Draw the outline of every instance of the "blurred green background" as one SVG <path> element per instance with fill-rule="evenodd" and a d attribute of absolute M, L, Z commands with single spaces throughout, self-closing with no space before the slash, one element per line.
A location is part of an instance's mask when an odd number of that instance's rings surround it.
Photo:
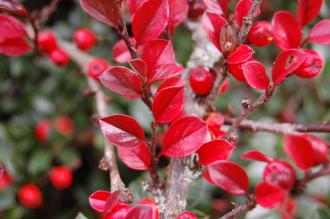
<path fill-rule="evenodd" d="M 79 211 L 89 218 L 100 218 L 88 205 L 88 196 L 93 192 L 100 189 L 109 190 L 108 174 L 97 168 L 103 153 L 103 138 L 91 119 L 95 113 L 93 96 L 84 95 L 84 90 L 87 85 L 85 80 L 73 62 L 66 68 L 55 67 L 46 57 L 35 57 L 31 54 L 18 58 L 11 58 L 0 55 L 0 161 L 5 167 L 13 182 L 10 186 L 0 189 L 0 219 L 7 219 L 62 219 L 75 218 Z M 260 121 L 294 122 L 301 123 L 318 123 L 330 120 L 330 47 L 322 47 L 309 44 L 308 46 L 316 50 L 324 57 L 326 64 L 322 74 L 311 80 L 305 80 L 292 76 L 278 88 L 271 102 L 264 108 L 255 113 L 251 118 Z M 76 0 L 62 0 L 58 9 L 44 28 L 49 28 L 55 32 L 58 38 L 70 41 L 76 28 L 86 27 L 90 28 L 97 34 L 98 44 L 91 50 L 91 54 L 105 58 L 112 62 L 111 50 L 118 38 L 115 32 L 104 25 L 89 18 L 82 10 Z M 239 157 L 246 149 L 258 149 L 272 156 L 287 159 L 282 150 L 282 137 L 269 133 L 241 132 L 237 148 L 231 160 L 241 163 L 247 168 L 251 181 L 251 188 L 261 179 L 263 165 L 255 162 L 243 162 Z M 200 179 L 193 183 L 187 209 L 202 216 L 211 215 L 220 215 L 227 211 L 230 206 L 230 200 L 242 201 L 225 193 Z M 330 191 L 329 178 L 314 181 L 307 189 L 309 196 L 302 197 L 297 200 L 298 218 L 329 218 Z M 133 115 L 149 134 L 151 115 L 141 101 L 129 101 L 113 93 L 106 91 L 112 98 L 108 105 L 109 114 L 118 112 Z M 236 116 L 240 111 L 240 102 L 244 97 L 254 98 L 258 96 L 258 92 L 231 78 L 229 90 L 218 98 L 216 105 L 221 112 L 232 111 Z M 50 138 L 42 143 L 35 138 L 34 130 L 37 123 L 46 119 L 53 122 L 61 116 L 71 117 L 74 125 L 74 132 L 66 136 L 57 132 L 52 125 Z M 41 188 L 44 199 L 43 207 L 34 211 L 24 207 L 17 201 L 17 192 L 21 184 L 34 182 Z M 49 169 L 56 165 L 65 165 L 71 168 L 74 174 L 74 181 L 71 187 L 63 191 L 56 190 L 49 182 Z M 192 48 L 189 30 L 182 24 L 175 34 L 175 48 L 177 60 L 184 65 L 189 57 Z M 131 170 L 120 163 L 122 177 L 136 195 L 136 200 L 149 194 L 142 192 L 141 181 L 149 178 L 140 172 Z M 273 12 L 282 9 L 295 12 L 296 1 L 281 0 L 273 1 L 267 0 L 264 4 L 261 19 L 271 20 Z M 269 66 L 279 50 L 273 45 L 263 48 L 257 48 L 255 57 Z M 246 218 L 278 218 L 274 211 L 264 211 L 258 208 Z M 27 0 L 23 3 L 30 12 L 48 4 L 49 0 Z M 318 20 L 329 17 L 330 0 L 326 0 Z M 324 197 L 324 201 L 320 202 L 313 199 L 320 196 Z M 319 135 L 329 140 L 330 135 Z"/>

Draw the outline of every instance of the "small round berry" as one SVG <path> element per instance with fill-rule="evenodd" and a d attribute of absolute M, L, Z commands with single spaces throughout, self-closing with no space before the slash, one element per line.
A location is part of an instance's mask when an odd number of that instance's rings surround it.
<path fill-rule="evenodd" d="M 252 26 L 250 31 L 248 35 L 248 39 L 253 45 L 261 47 L 264 46 L 269 45 L 273 40 L 273 36 L 271 24 L 267 21 L 256 21 Z"/>
<path fill-rule="evenodd" d="M 264 171 L 263 176 L 264 181 L 270 184 L 286 190 L 290 190 L 294 185 L 296 179 L 296 175 L 294 170 L 292 166 L 288 163 L 284 161 L 279 160 L 275 160 L 267 165 Z"/>
<path fill-rule="evenodd" d="M 307 53 L 307 56 L 305 60 L 301 66 L 295 71 L 296 75 L 303 78 L 310 78 L 314 77 L 319 74 L 321 70 L 323 67 L 324 63 L 322 59 L 318 53 L 312 50 L 306 50 L 303 52 Z"/>
<path fill-rule="evenodd" d="M 30 208 L 37 208 L 41 206 L 43 201 L 42 195 L 40 190 L 39 187 L 34 184 L 30 183 L 29 184 L 25 184 L 19 188 L 18 197 L 19 200 L 25 207 Z"/>
<path fill-rule="evenodd" d="M 52 51 L 49 56 L 50 56 L 50 60 L 55 64 L 59 66 L 64 66 L 68 64 L 69 62 L 69 57 L 66 52 L 61 49 L 56 49 Z"/>
<path fill-rule="evenodd" d="M 194 68 L 191 72 L 189 79 L 190 85 L 192 89 L 197 95 L 201 95 L 201 96 L 205 95 L 209 93 L 213 85 L 214 80 L 210 72 L 205 69 L 206 68 L 200 67 Z"/>
<path fill-rule="evenodd" d="M 3 191 L 4 190 L 12 184 L 13 184 L 13 180 L 11 176 L 6 172 L 8 171 L 5 171 L 1 174 L 0 172 L 0 191 Z"/>
<path fill-rule="evenodd" d="M 96 39 L 95 35 L 94 34 L 91 30 L 87 29 L 80 29 L 76 31 L 75 32 L 73 36 L 73 40 L 77 47 L 82 50 L 85 51 L 86 51 L 93 47 L 95 43 Z"/>
<path fill-rule="evenodd" d="M 48 140 L 50 133 L 51 126 L 51 122 L 48 120 L 43 120 L 39 122 L 38 122 L 36 126 L 35 127 L 35 138 L 40 141 L 44 141 Z"/>
<path fill-rule="evenodd" d="M 68 135 L 72 134 L 73 130 L 73 122 L 71 118 L 67 116 L 60 116 L 62 117 L 58 117 L 55 121 L 55 128 L 57 131 L 59 133 L 63 135 Z"/>
<path fill-rule="evenodd" d="M 65 189 L 71 186 L 73 179 L 72 171 L 68 168 L 64 166 L 57 166 L 52 169 L 50 173 L 50 180 L 52 184 L 55 188 L 60 190 Z"/>
<path fill-rule="evenodd" d="M 177 218 L 178 219 L 198 219 L 198 218 L 195 214 L 188 212 L 184 212 L 180 214 Z"/>
<path fill-rule="evenodd" d="M 50 31 L 44 31 L 40 33 L 39 33 L 37 41 L 38 41 L 38 45 L 41 50 L 42 51 L 48 53 L 49 53 L 57 48 L 57 41 L 56 37 L 54 33 Z"/>
<path fill-rule="evenodd" d="M 87 70 L 87 74 L 91 77 L 95 79 L 99 79 L 97 78 L 106 70 L 110 67 L 110 63 L 106 60 L 101 58 L 96 58 L 92 60 L 88 63 Z"/>

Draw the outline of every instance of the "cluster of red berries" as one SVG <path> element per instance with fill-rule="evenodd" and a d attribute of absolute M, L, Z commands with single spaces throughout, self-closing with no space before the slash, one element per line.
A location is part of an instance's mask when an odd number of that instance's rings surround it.
<path fill-rule="evenodd" d="M 71 135 L 73 132 L 74 127 L 73 122 L 71 118 L 67 116 L 61 116 L 57 118 L 56 118 L 54 122 L 54 126 L 56 131 L 60 134 L 65 135 Z M 42 120 L 37 123 L 34 130 L 35 134 L 35 138 L 39 141 L 44 141 L 48 140 L 50 135 L 52 126 L 52 122 L 50 120 L 46 119 L 47 120 Z"/>
<path fill-rule="evenodd" d="M 18 192 L 18 198 L 22 205 L 23 205 L 28 208 L 38 208 L 42 205 L 43 201 L 43 197 L 40 189 L 36 184 L 30 183 L 28 183 L 21 186 Z M 72 183 L 73 179 L 72 171 L 68 168 L 64 166 L 58 166 L 53 168 L 50 172 L 50 176 L 49 176 L 51 184 L 58 190 L 62 190 L 70 187 Z"/>

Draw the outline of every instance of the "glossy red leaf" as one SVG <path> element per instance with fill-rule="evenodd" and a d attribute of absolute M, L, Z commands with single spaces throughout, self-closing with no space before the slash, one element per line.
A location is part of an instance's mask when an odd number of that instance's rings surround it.
<path fill-rule="evenodd" d="M 28 36 L 27 35 L 24 24 L 21 21 L 14 17 L 6 14 L 0 14 L 0 24 L 1 22 L 0 29 L 0 42 L 6 39 L 15 38 L 20 38 L 26 36 Z"/>
<path fill-rule="evenodd" d="M 148 73 L 147 74 L 149 80 L 152 80 L 158 68 L 165 65 L 175 63 L 175 56 L 172 44 L 169 40 L 154 40 L 144 46 L 142 53 L 141 59 L 147 64 Z"/>
<path fill-rule="evenodd" d="M 245 78 L 248 84 L 252 87 L 256 89 L 265 90 L 267 90 L 270 84 L 270 81 L 267 75 L 266 70 L 264 66 L 261 62 L 257 61 L 251 61 L 242 65 L 242 70 Z"/>
<path fill-rule="evenodd" d="M 158 37 L 163 31 L 167 25 L 169 16 L 169 6 L 167 0 L 150 0 L 143 3 L 137 10 L 133 17 L 132 22 L 132 26 L 133 34 L 138 44 L 144 44 L 149 42 L 158 38 Z"/>
<path fill-rule="evenodd" d="M 206 140 L 208 132 L 207 125 L 204 121 L 194 116 L 184 116 L 172 123 L 166 132 L 164 136 L 162 152 L 163 155 L 174 158 L 178 157 L 182 157 L 190 155 L 199 149 Z"/>
<path fill-rule="evenodd" d="M 182 87 L 171 87 L 163 89 L 162 89 L 156 93 L 152 107 L 152 112 L 155 119 L 157 123 L 169 123 L 173 121 L 181 115 L 183 111 L 184 107 L 184 88 Z"/>
<path fill-rule="evenodd" d="M 262 182 L 257 185 L 255 190 L 256 202 L 262 206 L 262 207 L 269 208 L 274 208 L 280 205 L 284 200 L 286 195 L 286 191 L 279 188 L 271 185 L 265 182 Z"/>
<path fill-rule="evenodd" d="M 158 92 L 162 90 L 163 89 L 171 87 L 182 87 L 182 89 L 185 85 L 185 83 L 182 78 L 178 77 L 172 77 L 174 78 L 170 78 L 163 81 L 158 88 Z"/>
<path fill-rule="evenodd" d="M 209 11 L 212 12 L 219 14 L 226 14 L 229 6 L 230 0 L 203 0 L 204 3 Z"/>
<path fill-rule="evenodd" d="M 306 135 L 304 136 L 308 139 L 312 146 L 314 150 L 315 156 L 315 161 L 314 165 L 318 165 L 327 162 L 329 150 L 328 143 L 322 139 L 319 138 L 313 135 Z"/>
<path fill-rule="evenodd" d="M 309 34 L 308 39 L 310 41 L 315 43 L 327 45 L 330 44 L 330 19 L 326 19 L 322 20 L 313 27 Z"/>
<path fill-rule="evenodd" d="M 11 38 L 0 41 L 0 54 L 4 54 L 10 56 L 20 56 L 28 52 L 32 49 L 31 45 L 26 42 L 24 38 L 20 37 L 22 38 Z"/>
<path fill-rule="evenodd" d="M 303 34 L 300 26 L 298 22 L 294 16 L 289 12 L 285 11 L 278 11 L 273 17 L 272 22 L 274 42 L 279 48 L 284 50 L 287 49 L 294 48 L 298 48 L 299 45 Z"/>
<path fill-rule="evenodd" d="M 145 142 L 142 142 L 142 143 L 135 147 L 131 148 L 118 147 L 118 154 L 120 158 L 129 168 L 137 170 L 145 170 L 149 169 L 151 162 L 151 153 L 148 147 Z"/>
<path fill-rule="evenodd" d="M 237 164 L 232 162 L 226 161 L 217 161 L 208 165 L 208 173 L 211 180 L 216 185 L 228 192 L 236 195 L 240 195 L 247 194 L 248 192 L 249 180 L 247 174 L 244 169 Z"/>
<path fill-rule="evenodd" d="M 178 219 L 198 219 L 198 217 L 194 214 L 190 212 L 184 212 L 180 214 L 177 218 Z"/>
<path fill-rule="evenodd" d="M 304 135 L 285 135 L 284 142 L 284 149 L 289 158 L 295 162 L 297 166 L 303 170 L 306 170 L 314 166 L 315 162 L 315 153 L 312 145 Z"/>
<path fill-rule="evenodd" d="M 229 71 L 230 74 L 237 80 L 242 82 L 246 82 L 246 80 L 243 73 L 242 68 L 242 67 L 244 63 L 239 63 L 241 64 L 228 65 Z"/>
<path fill-rule="evenodd" d="M 250 159 L 254 160 L 268 163 L 273 161 L 274 159 L 256 150 L 250 150 L 252 151 L 248 151 L 244 153 L 241 157 L 241 158 L 246 159 Z"/>
<path fill-rule="evenodd" d="M 143 2 L 147 1 L 145 0 L 127 0 L 127 7 L 130 14 L 132 16 L 134 15 L 139 6 L 141 6 Z"/>
<path fill-rule="evenodd" d="M 28 13 L 24 7 L 22 3 L 17 0 L 1 0 L 0 3 L 0 12 L 6 11 L 4 12 L 9 12 L 25 16 L 29 15 L 28 14 Z"/>
<path fill-rule="evenodd" d="M 303 26 L 310 23 L 310 22 L 316 18 L 320 11 L 323 1 L 324 0 L 298 0 L 297 7 L 298 5 L 297 10 L 298 20 L 301 26 Z"/>
<path fill-rule="evenodd" d="M 167 64 L 159 67 L 154 73 L 152 78 L 150 82 L 153 83 L 162 80 L 174 77 L 180 75 L 184 70 L 184 69 L 181 65 L 174 63 L 170 64 Z"/>
<path fill-rule="evenodd" d="M 139 201 L 139 203 L 132 208 L 131 208 L 126 217 L 126 219 L 147 219 L 145 218 L 152 219 L 159 219 L 159 217 L 158 208 L 156 204 L 152 199 L 148 198 L 144 198 Z"/>
<path fill-rule="evenodd" d="M 142 84 L 141 80 L 136 73 L 125 67 L 116 66 L 111 68 L 107 70 L 99 76 L 99 78 L 103 85 L 107 87 L 107 88 L 128 98 L 135 99 L 135 98 L 139 98 L 141 93 L 142 93 Z"/>
<path fill-rule="evenodd" d="M 285 78 L 291 74 L 300 67 L 300 66 L 305 60 L 307 55 L 302 50 L 294 49 L 290 49 L 280 52 L 279 54 L 276 58 L 273 65 L 272 70 L 272 78 L 275 84 L 280 84 Z"/>
<path fill-rule="evenodd" d="M 125 63 L 131 60 L 132 58 L 124 40 L 119 40 L 114 46 L 112 52 L 113 57 L 116 62 L 121 63 Z M 136 42 L 134 38 L 130 37 L 129 40 L 134 47 L 136 44 Z"/>
<path fill-rule="evenodd" d="M 106 201 L 104 207 L 104 212 L 109 213 L 107 212 L 111 212 L 114 207 L 120 203 L 120 191 L 114 191 L 116 192 L 112 192 L 108 199 Z"/>
<path fill-rule="evenodd" d="M 120 14 L 119 7 L 116 0 L 80 0 L 80 4 L 84 11 L 89 14 L 89 15 L 95 19 L 108 25 L 117 28 L 121 18 Z"/>
<path fill-rule="evenodd" d="M 91 207 L 95 210 L 100 212 L 104 212 L 105 210 L 106 203 L 109 198 L 110 198 L 111 194 L 110 192 L 106 191 L 99 190 L 93 193 L 89 196 L 89 203 Z"/>
<path fill-rule="evenodd" d="M 132 207 L 128 205 L 124 204 L 122 204 L 114 206 L 110 213 L 106 214 L 107 215 L 103 218 L 106 219 L 126 219 L 126 217 L 129 211 Z"/>
<path fill-rule="evenodd" d="M 243 21 L 244 17 L 246 17 L 247 16 L 250 9 L 252 5 L 252 0 L 239 0 L 236 6 L 234 16 L 239 28 L 242 26 Z"/>
<path fill-rule="evenodd" d="M 229 159 L 230 155 L 231 155 L 233 150 L 234 150 L 234 146 L 231 144 L 226 140 L 221 139 L 217 139 L 206 143 L 201 146 L 197 152 L 199 156 L 199 161 L 202 165 L 206 166 L 216 161 L 221 160 L 225 160 Z"/>
<path fill-rule="evenodd" d="M 100 125 L 104 136 L 113 144 L 120 147 L 133 148 L 139 145 L 145 141 L 144 131 L 140 125 L 136 121 L 133 117 L 127 115 L 119 114 L 114 115 L 110 116 L 100 119 Z"/>
<path fill-rule="evenodd" d="M 207 12 L 203 15 L 202 20 L 202 25 L 203 29 L 207 32 L 211 41 L 219 51 L 221 51 L 220 42 L 220 35 L 222 27 L 227 24 L 227 23 L 226 19 L 222 16 L 216 13 Z"/>
<path fill-rule="evenodd" d="M 172 33 L 173 36 L 175 28 L 187 19 L 189 7 L 188 2 L 188 0 L 168 0 L 169 8 L 168 30 Z"/>
<path fill-rule="evenodd" d="M 147 72 L 147 66 L 145 62 L 143 60 L 139 59 L 133 59 L 135 60 L 130 60 L 129 63 L 132 69 L 140 75 L 142 76 L 146 76 Z"/>
<path fill-rule="evenodd" d="M 254 53 L 254 50 L 250 47 L 244 44 L 240 45 L 235 51 L 230 54 L 227 59 L 227 63 L 232 65 L 233 64 L 238 64 L 246 61 L 250 59 Z"/>

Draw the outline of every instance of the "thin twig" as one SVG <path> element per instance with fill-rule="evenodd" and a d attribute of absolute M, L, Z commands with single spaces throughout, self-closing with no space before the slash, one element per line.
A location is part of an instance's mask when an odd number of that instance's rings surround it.
<path fill-rule="evenodd" d="M 244 204 L 236 204 L 236 206 L 229 212 L 223 216 L 218 219 L 234 219 L 238 217 L 239 215 L 252 209 L 256 206 L 256 202 L 254 197 L 249 198 Z"/>

